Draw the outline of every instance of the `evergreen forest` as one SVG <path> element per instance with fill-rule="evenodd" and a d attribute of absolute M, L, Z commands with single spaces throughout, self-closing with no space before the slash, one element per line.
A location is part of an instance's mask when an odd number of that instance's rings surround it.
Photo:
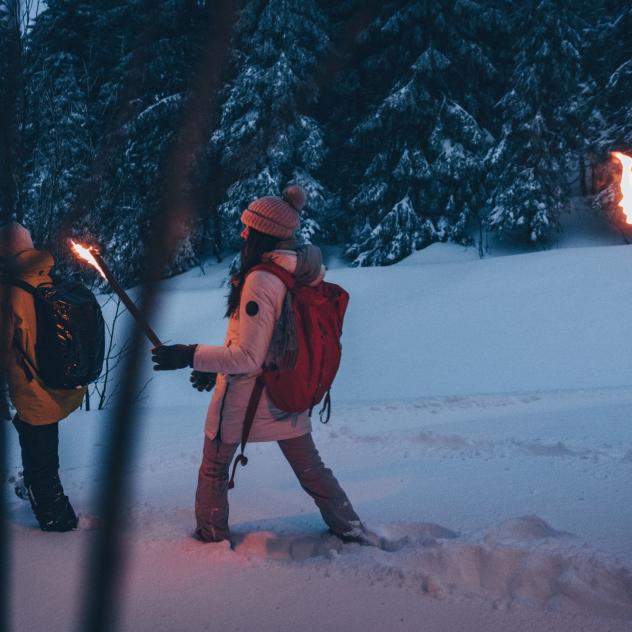
<path fill-rule="evenodd" d="M 222 259 L 239 247 L 240 211 L 255 197 L 279 194 L 287 184 L 300 183 L 308 192 L 300 239 L 342 246 L 351 266 L 389 265 L 439 240 L 477 246 L 484 257 L 484 234 L 543 249 L 554 242 L 573 196 L 584 196 L 607 222 L 621 222 L 613 210 L 615 170 L 609 152 L 632 150 L 632 5 L 626 0 L 195 0 L 49 0 L 38 12 L 30 1 L 0 0 L 0 224 L 17 219 L 31 230 L 36 246 L 51 250 L 62 269 L 71 265 L 66 241 L 71 237 L 99 245 L 124 286 L 134 285 L 145 277 L 150 240 L 167 208 L 175 245 L 162 275 L 176 274 L 210 258 Z"/>

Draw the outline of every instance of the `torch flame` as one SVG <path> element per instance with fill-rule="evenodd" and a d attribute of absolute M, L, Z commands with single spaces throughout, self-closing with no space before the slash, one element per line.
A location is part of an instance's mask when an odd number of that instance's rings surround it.
<path fill-rule="evenodd" d="M 86 247 L 80 244 L 70 240 L 74 251 L 78 256 L 96 269 L 105 281 L 107 278 L 103 270 L 97 261 L 94 257 L 92 247 Z"/>
<path fill-rule="evenodd" d="M 621 198 L 619 204 L 626 218 L 626 223 L 632 225 L 632 157 L 620 152 L 613 152 L 612 155 L 622 164 L 622 171 L 620 184 Z"/>

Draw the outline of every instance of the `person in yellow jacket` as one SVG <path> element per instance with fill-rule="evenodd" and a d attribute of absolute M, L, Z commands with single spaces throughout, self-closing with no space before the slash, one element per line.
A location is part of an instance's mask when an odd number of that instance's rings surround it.
<path fill-rule="evenodd" d="M 50 273 L 55 261 L 50 253 L 35 249 L 29 231 L 17 222 L 0 228 L 0 259 L 4 281 L 0 286 L 0 297 L 3 305 L 2 330 L 7 351 L 6 370 L 10 401 L 17 410 L 12 422 L 19 435 L 25 487 L 32 507 L 41 529 L 45 531 L 67 531 L 77 527 L 77 517 L 63 489 L 59 476 L 58 437 L 58 422 L 66 417 L 80 405 L 85 394 L 85 389 L 57 390 L 46 388 L 38 377 L 35 350 L 37 331 L 33 296 L 24 290 L 10 285 L 10 279 L 17 278 L 35 287 L 52 284 Z M 9 292 L 8 297 L 2 297 L 2 292 Z"/>

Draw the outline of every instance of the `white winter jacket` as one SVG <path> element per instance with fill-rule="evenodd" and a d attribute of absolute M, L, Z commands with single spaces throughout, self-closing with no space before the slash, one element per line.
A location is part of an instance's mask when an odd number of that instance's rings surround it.
<path fill-rule="evenodd" d="M 205 433 L 210 439 L 218 438 L 225 443 L 240 443 L 246 410 L 256 378 L 262 371 L 262 367 L 268 351 L 275 323 L 279 319 L 287 290 L 282 281 L 273 274 L 263 271 L 254 271 L 247 276 L 242 291 L 238 315 L 233 315 L 229 320 L 224 346 L 198 345 L 195 353 L 193 367 L 199 371 L 218 373 L 216 384 L 206 418 Z M 307 411 L 300 413 L 286 413 L 275 407 L 264 388 L 255 416 L 249 438 L 252 442 L 271 441 L 299 437 L 311 431 L 311 422 Z M 297 253 L 290 250 L 276 250 L 264 256 L 264 260 L 272 261 L 292 273 L 297 269 Z M 312 284 L 317 285 L 324 278 L 324 266 L 320 275 Z"/>

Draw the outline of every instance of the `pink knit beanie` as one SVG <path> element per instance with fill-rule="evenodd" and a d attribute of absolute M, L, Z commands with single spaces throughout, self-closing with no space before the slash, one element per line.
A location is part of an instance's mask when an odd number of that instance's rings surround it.
<path fill-rule="evenodd" d="M 306 203 L 306 191 L 299 185 L 291 185 L 284 190 L 281 197 L 273 196 L 267 196 L 259 198 L 250 203 L 246 209 L 242 212 L 241 221 L 247 226 L 263 233 L 283 239 L 291 238 L 300 225 L 299 212 Z"/>
<path fill-rule="evenodd" d="M 15 222 L 0 228 L 0 256 L 11 257 L 34 247 L 30 232 L 19 223 Z"/>

